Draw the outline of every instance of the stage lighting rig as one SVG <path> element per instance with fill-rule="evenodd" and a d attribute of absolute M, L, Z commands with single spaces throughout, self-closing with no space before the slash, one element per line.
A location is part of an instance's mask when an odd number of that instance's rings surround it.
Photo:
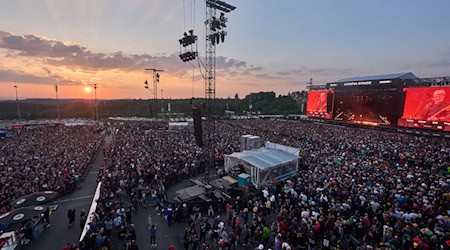
<path fill-rule="evenodd" d="M 228 13 L 233 10 L 237 8 L 236 7 L 222 1 L 218 0 L 206 0 L 206 3 L 207 7 L 212 8 Z"/>
<path fill-rule="evenodd" d="M 179 42 L 181 46 L 186 47 L 190 45 L 193 45 L 197 40 L 197 36 L 195 35 L 193 35 L 193 30 L 189 30 L 189 36 L 185 31 L 183 38 L 179 39 Z"/>
<path fill-rule="evenodd" d="M 197 56 L 197 52 L 195 52 L 189 51 L 179 55 L 180 59 L 184 62 L 186 62 L 196 59 Z"/>
<path fill-rule="evenodd" d="M 227 34 L 227 32 L 226 31 L 222 31 L 220 32 L 214 33 L 209 35 L 208 38 L 208 40 L 210 40 L 212 44 L 213 45 L 221 43 L 224 43 L 225 39 L 225 37 Z"/>
<path fill-rule="evenodd" d="M 197 36 L 195 35 L 193 30 L 189 30 L 187 34 L 185 31 L 183 38 L 179 39 L 180 47 L 180 53 L 179 57 L 183 62 L 187 62 L 196 59 L 198 53 L 194 50 L 194 46 L 192 46 L 196 43 L 197 39 Z M 190 46 L 190 49 L 186 48 Z M 182 48 L 182 46 L 184 48 L 184 52 Z"/>

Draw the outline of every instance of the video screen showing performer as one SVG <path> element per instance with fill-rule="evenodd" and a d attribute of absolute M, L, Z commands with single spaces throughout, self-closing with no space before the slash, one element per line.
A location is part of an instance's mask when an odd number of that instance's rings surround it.
<path fill-rule="evenodd" d="M 334 120 L 351 123 L 355 123 L 369 125 L 395 126 L 402 113 L 402 91 L 395 90 L 375 90 L 347 91 L 336 92 L 335 97 Z"/>
<path fill-rule="evenodd" d="M 407 119 L 419 120 L 431 122 L 450 122 L 450 87 L 432 87 L 428 88 L 406 88 L 406 97 L 403 115 L 402 118 Z"/>
<path fill-rule="evenodd" d="M 328 91 L 310 91 L 308 92 L 307 103 L 307 115 L 310 117 L 314 117 L 331 118 L 331 113 L 330 115 L 327 111 L 327 105 Z"/>

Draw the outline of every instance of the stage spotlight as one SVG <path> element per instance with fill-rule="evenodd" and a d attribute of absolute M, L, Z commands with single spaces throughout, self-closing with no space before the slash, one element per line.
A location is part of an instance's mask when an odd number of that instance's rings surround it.
<path fill-rule="evenodd" d="M 195 43 L 197 39 L 197 36 L 193 35 L 193 30 L 189 30 L 189 36 L 186 32 L 183 34 L 184 36 L 183 38 L 179 39 L 179 43 L 184 47 L 186 47 Z"/>
<path fill-rule="evenodd" d="M 190 61 L 196 59 L 197 53 L 198 52 L 192 52 L 190 51 L 179 55 L 180 59 L 184 62 Z"/>
<path fill-rule="evenodd" d="M 224 14 L 225 13 L 221 13 L 219 20 L 220 22 L 220 27 L 221 25 L 224 29 L 226 26 L 227 19 Z"/>

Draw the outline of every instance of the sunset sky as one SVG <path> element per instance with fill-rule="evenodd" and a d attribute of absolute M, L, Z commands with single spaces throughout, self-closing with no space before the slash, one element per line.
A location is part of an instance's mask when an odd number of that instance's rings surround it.
<path fill-rule="evenodd" d="M 242 97 L 251 92 L 272 91 L 281 94 L 305 89 L 306 82 L 312 77 L 315 84 L 320 84 L 347 77 L 404 72 L 412 72 L 421 77 L 450 76 L 450 0 L 423 1 L 419 0 L 374 0 L 370 1 L 352 0 L 326 0 L 314 1 L 292 0 L 226 0 L 237 8 L 228 17 L 226 42 L 217 46 L 217 97 L 234 96 L 236 92 Z M 143 81 L 151 79 L 151 74 L 145 73 L 144 68 L 164 69 L 158 91 L 164 90 L 164 98 L 186 98 L 204 96 L 204 82 L 195 61 L 195 67 L 181 61 L 178 56 L 180 51 L 178 40 L 186 30 L 192 29 L 199 36 L 198 49 L 201 56 L 205 55 L 205 2 L 201 0 L 34 0 L 2 1 L 0 11 L 0 99 L 15 99 L 14 85 L 18 86 L 19 98 L 55 98 L 54 83 L 59 84 L 59 98 L 90 98 L 93 92 L 86 91 L 86 85 L 98 84 L 97 95 L 102 99 L 137 98 L 149 98 L 150 92 L 144 89 Z"/>

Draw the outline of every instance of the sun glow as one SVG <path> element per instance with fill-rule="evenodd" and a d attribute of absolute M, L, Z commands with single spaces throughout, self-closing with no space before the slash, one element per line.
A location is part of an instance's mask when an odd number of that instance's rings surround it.
<path fill-rule="evenodd" d="M 90 93 L 91 91 L 91 87 L 87 86 L 86 87 L 85 85 L 84 90 L 86 93 Z"/>

